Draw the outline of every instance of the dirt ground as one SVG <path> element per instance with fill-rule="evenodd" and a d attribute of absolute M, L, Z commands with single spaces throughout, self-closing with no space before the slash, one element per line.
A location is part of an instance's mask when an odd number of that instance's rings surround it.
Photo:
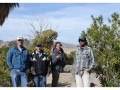
<path fill-rule="evenodd" d="M 71 73 L 61 73 L 60 76 L 58 84 L 58 87 L 76 87 L 75 81 L 74 78 Z M 95 73 L 92 73 L 90 76 L 90 81 L 92 84 L 91 83 L 92 87 L 101 87 L 100 83 L 98 79 L 98 78 L 95 77 Z M 51 87 L 52 77 L 52 76 L 51 74 L 48 78 L 47 76 L 47 87 Z"/>

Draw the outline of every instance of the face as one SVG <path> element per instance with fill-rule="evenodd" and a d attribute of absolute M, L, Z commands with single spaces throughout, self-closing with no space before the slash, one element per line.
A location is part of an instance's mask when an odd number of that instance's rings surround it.
<path fill-rule="evenodd" d="M 39 46 L 37 47 L 36 45 L 35 49 L 38 51 L 39 51 L 43 48 Z"/>
<path fill-rule="evenodd" d="M 17 45 L 19 46 L 23 46 L 23 40 L 17 40 Z"/>
<path fill-rule="evenodd" d="M 59 44 L 60 43 L 56 44 L 56 49 L 59 51 L 61 49 L 61 45 Z"/>
<path fill-rule="evenodd" d="M 83 46 L 85 45 L 85 40 L 80 40 L 80 45 Z"/>

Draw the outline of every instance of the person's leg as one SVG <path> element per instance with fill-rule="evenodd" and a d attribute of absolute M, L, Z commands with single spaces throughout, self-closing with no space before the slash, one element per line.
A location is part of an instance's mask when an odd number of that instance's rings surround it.
<path fill-rule="evenodd" d="M 18 82 L 19 84 L 20 78 L 19 73 L 14 69 L 12 70 L 11 71 L 11 76 L 13 87 L 18 87 Z"/>
<path fill-rule="evenodd" d="M 40 75 L 40 82 L 41 86 L 40 84 L 41 87 L 46 87 L 46 76 L 44 76 Z"/>
<path fill-rule="evenodd" d="M 20 72 L 21 82 L 21 87 L 28 87 L 28 79 L 26 73 L 27 72 Z"/>
<path fill-rule="evenodd" d="M 89 75 L 90 77 L 89 72 L 84 72 L 83 77 L 82 76 L 84 87 L 90 87 L 90 79 Z"/>
<path fill-rule="evenodd" d="M 76 86 L 79 87 L 83 87 L 83 81 L 80 75 L 75 75 L 76 82 Z"/>
<path fill-rule="evenodd" d="M 53 72 L 52 70 L 52 87 L 57 87 L 58 82 L 59 78 L 59 74 L 61 74 L 59 72 L 54 70 Z"/>
<path fill-rule="evenodd" d="M 39 83 L 39 76 L 34 76 L 34 83 L 35 87 L 39 87 L 40 86 Z"/>

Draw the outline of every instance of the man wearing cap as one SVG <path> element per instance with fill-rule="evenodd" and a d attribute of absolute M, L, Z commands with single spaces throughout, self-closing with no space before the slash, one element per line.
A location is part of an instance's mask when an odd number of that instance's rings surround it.
<path fill-rule="evenodd" d="M 80 45 L 78 46 L 76 51 L 75 58 L 74 62 L 76 71 L 75 72 L 76 83 L 77 87 L 89 87 L 90 86 L 89 75 L 90 77 L 90 72 L 93 68 L 95 65 L 95 63 L 92 49 L 86 45 L 88 44 L 85 36 L 80 36 L 78 40 Z"/>
<path fill-rule="evenodd" d="M 29 56 L 28 52 L 24 46 L 23 48 L 23 38 L 22 37 L 18 37 L 17 40 L 17 45 L 16 45 L 9 49 L 11 50 L 8 51 L 7 58 L 6 56 L 7 63 L 11 71 L 11 76 L 13 87 L 18 87 L 19 81 L 21 83 L 21 87 L 27 87 L 28 85 L 28 81 L 26 73 L 26 71 L 28 68 L 28 56 Z"/>
<path fill-rule="evenodd" d="M 34 83 L 35 87 L 46 87 L 46 76 L 49 76 L 50 72 L 50 62 L 47 56 L 42 49 L 42 47 L 40 43 L 37 43 L 35 47 L 35 51 L 31 54 L 30 61 L 31 72 L 34 78 Z"/>

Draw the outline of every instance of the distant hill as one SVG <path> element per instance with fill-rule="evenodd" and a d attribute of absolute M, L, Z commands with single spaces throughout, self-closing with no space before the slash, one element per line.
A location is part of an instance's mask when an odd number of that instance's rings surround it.
<path fill-rule="evenodd" d="M 64 49 L 65 53 L 69 54 L 71 51 L 75 51 L 77 46 L 78 45 L 71 44 L 69 43 L 61 42 L 62 44 L 62 48 Z"/>
<path fill-rule="evenodd" d="M 65 53 L 69 54 L 71 51 L 75 51 L 77 46 L 77 45 L 72 44 L 63 42 L 61 42 L 62 44 L 62 48 L 64 49 Z M 8 45 L 9 41 L 5 41 L 7 42 L 2 42 L 0 43 L 0 47 L 5 46 L 3 45 Z M 31 40 L 30 43 L 31 45 Z"/>

